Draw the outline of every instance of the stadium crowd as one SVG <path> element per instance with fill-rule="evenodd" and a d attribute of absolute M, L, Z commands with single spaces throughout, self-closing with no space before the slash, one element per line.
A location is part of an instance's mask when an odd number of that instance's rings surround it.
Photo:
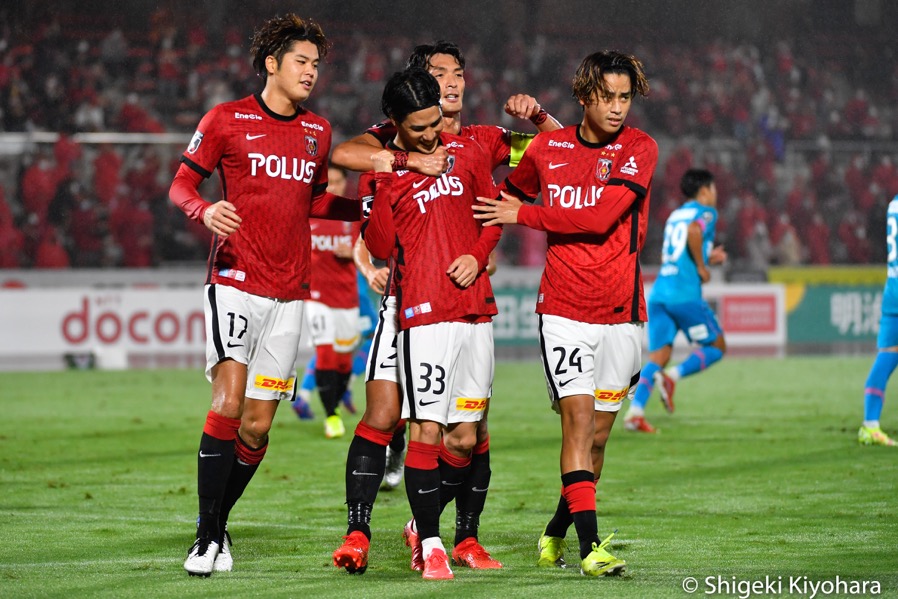
<path fill-rule="evenodd" d="M 245 51 L 250 32 L 227 26 L 223 35 L 210 36 L 202 19 L 180 19 L 171 11 L 160 7 L 141 31 L 115 28 L 69 15 L 55 15 L 26 28 L 0 20 L 0 133 L 45 131 L 61 133 L 56 144 L 29 144 L 24 154 L 0 159 L 0 267 L 136 267 L 206 258 L 209 238 L 205 228 L 189 225 L 165 197 L 175 162 L 201 115 L 213 106 L 260 88 Z M 651 86 L 650 97 L 635 104 L 628 123 L 651 133 L 659 142 L 661 154 L 652 201 L 652 220 L 661 224 L 682 200 L 676 184 L 691 165 L 713 171 L 719 191 L 719 241 L 725 244 L 736 267 L 761 270 L 771 265 L 883 262 L 886 204 L 898 191 L 898 151 L 893 141 L 898 125 L 898 63 L 880 63 L 878 77 L 870 77 L 882 40 L 860 38 L 843 45 L 812 35 L 763 45 L 714 39 L 682 43 L 659 39 L 630 48 L 645 61 Z M 573 72 L 583 49 L 567 36 L 547 34 L 530 38 L 511 36 L 498 52 L 463 38 L 457 39 L 467 56 L 465 107 L 467 122 L 497 124 L 530 132 L 530 123 L 514 122 L 501 111 L 505 98 L 520 91 L 533 95 L 564 124 L 578 122 L 580 107 L 570 99 L 569 82 L 557 74 Z M 386 78 L 400 68 L 412 45 L 426 41 L 406 35 L 385 35 L 334 23 L 333 46 L 310 107 L 333 123 L 335 143 L 356 135 L 381 118 L 378 100 Z M 523 228 L 502 239 L 500 260 L 508 264 L 541 265 L 545 255 L 543 236 Z M 184 133 L 183 145 L 79 144 L 71 138 L 78 132 Z M 643 260 L 658 263 L 661 227 L 652 227 Z M 203 191 L 209 198 L 218 194 L 214 180 Z"/>

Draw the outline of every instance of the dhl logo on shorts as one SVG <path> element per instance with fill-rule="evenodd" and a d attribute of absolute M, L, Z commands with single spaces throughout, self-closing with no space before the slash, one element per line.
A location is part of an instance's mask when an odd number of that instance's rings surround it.
<path fill-rule="evenodd" d="M 257 375 L 255 379 L 255 387 L 261 389 L 271 390 L 283 392 L 292 390 L 295 382 L 295 377 L 292 377 L 287 380 L 261 375 Z"/>
<path fill-rule="evenodd" d="M 625 388 L 620 390 L 594 390 L 595 399 L 600 401 L 612 403 L 619 402 L 627 395 L 629 388 Z"/>
<path fill-rule="evenodd" d="M 456 402 L 456 409 L 462 411 L 482 411 L 486 408 L 487 402 L 487 398 L 458 398 Z"/>

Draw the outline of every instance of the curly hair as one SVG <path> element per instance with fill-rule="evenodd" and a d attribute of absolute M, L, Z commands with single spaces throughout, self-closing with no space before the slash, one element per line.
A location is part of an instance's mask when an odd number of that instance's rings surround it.
<path fill-rule="evenodd" d="M 254 33 L 250 52 L 253 58 L 253 68 L 263 79 L 268 77 L 265 62 L 267 56 L 274 56 L 279 67 L 284 56 L 297 41 L 309 41 L 317 47 L 319 56 L 322 60 L 326 57 L 329 45 L 323 31 L 319 25 L 310 19 L 303 19 L 291 12 L 283 16 L 271 18 L 260 26 Z"/>
<path fill-rule="evenodd" d="M 589 103 L 597 97 L 601 98 L 609 94 L 605 81 L 605 74 L 625 74 L 629 76 L 631 81 L 633 92 L 646 97 L 649 91 L 649 85 L 645 74 L 643 64 L 635 56 L 621 53 L 616 51 L 604 51 L 591 54 L 582 61 L 575 74 L 572 83 L 572 97 L 584 103 Z"/>

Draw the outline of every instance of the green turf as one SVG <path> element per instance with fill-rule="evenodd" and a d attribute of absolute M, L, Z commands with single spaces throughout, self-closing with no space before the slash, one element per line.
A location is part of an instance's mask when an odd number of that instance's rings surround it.
<path fill-rule="evenodd" d="M 655 398 L 647 415 L 663 432 L 655 436 L 628 434 L 618 421 L 609 444 L 604 475 L 598 489 L 600 535 L 619 528 L 611 551 L 630 563 L 623 578 L 584 579 L 576 569 L 547 571 L 535 568 L 535 542 L 558 499 L 558 418 L 548 409 L 541 369 L 536 364 L 503 364 L 498 367 L 490 419 L 493 479 L 480 539 L 506 567 L 498 572 L 457 569 L 455 581 L 426 582 L 408 568 L 408 556 L 399 534 L 409 514 L 403 490 L 381 494 L 374 511 L 371 564 L 365 576 L 350 576 L 330 565 L 330 555 L 344 533 L 343 468 L 348 439 L 325 441 L 320 408 L 314 422 L 299 422 L 286 404 L 275 423 L 268 457 L 231 517 L 236 570 L 207 579 L 188 578 L 181 566 L 194 527 L 196 450 L 209 399 L 209 387 L 199 371 L 72 372 L 0 375 L 4 423 L 0 437 L 0 597 L 94 596 L 123 597 L 257 596 L 264 597 L 422 597 L 467 594 L 471 597 L 686 597 L 680 586 L 687 575 L 699 578 L 699 595 L 706 596 L 705 576 L 719 576 L 730 582 L 784 576 L 782 596 L 788 596 L 788 576 L 822 580 L 879 580 L 883 597 L 898 596 L 898 564 L 896 560 L 898 449 L 858 447 L 855 434 L 862 414 L 862 387 L 871 358 L 730 359 L 679 385 L 676 415 L 666 416 Z M 443 519 L 443 540 L 451 544 L 454 520 L 451 505 Z M 898 425 L 898 415 L 887 401 L 884 423 Z"/>

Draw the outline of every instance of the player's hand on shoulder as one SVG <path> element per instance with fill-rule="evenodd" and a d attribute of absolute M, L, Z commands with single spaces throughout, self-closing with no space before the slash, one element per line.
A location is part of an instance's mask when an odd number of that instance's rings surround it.
<path fill-rule="evenodd" d="M 722 264 L 726 261 L 728 257 L 727 253 L 722 245 L 717 246 L 713 247 L 709 254 L 708 262 L 712 265 L 717 265 Z"/>
<path fill-rule="evenodd" d="M 438 146 L 432 154 L 425 154 L 418 152 L 410 152 L 407 167 L 408 169 L 421 174 L 429 176 L 438 177 L 444 173 L 449 168 L 449 154 L 446 148 L 442 146 Z"/>
<path fill-rule="evenodd" d="M 213 204 L 207 208 L 203 215 L 203 222 L 206 227 L 215 234 L 223 238 L 227 237 L 238 229 L 242 220 L 236 213 L 236 206 L 226 200 L 222 200 Z"/>
<path fill-rule="evenodd" d="M 526 94 L 516 94 L 509 97 L 504 107 L 505 112 L 511 116 L 523 119 L 529 119 L 537 115 L 541 109 L 540 105 L 535 98 Z"/>
<path fill-rule="evenodd" d="M 454 283 L 462 288 L 467 288 L 475 281 L 479 271 L 479 266 L 474 256 L 468 254 L 456 258 L 446 271 Z"/>
<path fill-rule="evenodd" d="M 371 158 L 375 172 L 380 173 L 388 173 L 392 172 L 392 165 L 394 161 L 394 155 L 392 151 L 384 149 L 372 155 Z"/>
<path fill-rule="evenodd" d="M 480 204 L 474 204 L 472 207 L 475 212 L 474 217 L 482 221 L 484 226 L 491 226 L 503 224 L 516 224 L 518 221 L 518 213 L 522 204 L 520 200 L 514 196 L 503 191 L 500 192 L 502 199 L 481 197 L 476 198 Z"/>

